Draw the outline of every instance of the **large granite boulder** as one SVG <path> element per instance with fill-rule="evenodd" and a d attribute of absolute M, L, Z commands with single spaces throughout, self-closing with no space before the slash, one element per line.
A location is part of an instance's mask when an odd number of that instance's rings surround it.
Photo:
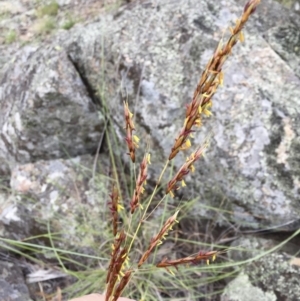
<path fill-rule="evenodd" d="M 209 132 L 213 134 L 207 156 L 197 164 L 197 172 L 193 177 L 194 182 L 184 194 L 183 198 L 198 198 L 198 205 L 193 212 L 198 215 L 213 217 L 215 212 L 208 210 L 206 206 L 218 208 L 224 203 L 229 214 L 218 214 L 219 222 L 230 219 L 242 226 L 255 227 L 274 227 L 299 220 L 300 173 L 299 146 L 299 125 L 300 82 L 297 68 L 288 66 L 300 60 L 296 53 L 287 61 L 276 52 L 287 51 L 289 47 L 273 48 L 284 40 L 271 38 L 275 26 L 283 25 L 294 16 L 272 1 L 264 1 L 245 30 L 246 42 L 236 46 L 224 69 L 225 75 L 225 86 L 218 91 L 213 100 L 213 118 L 205 121 L 200 133 L 195 134 L 194 145 L 201 145 L 204 138 Z M 229 23 L 237 18 L 242 10 L 241 1 L 229 1 L 225 4 L 218 1 L 195 1 L 183 1 L 179 6 L 177 1 L 167 1 L 158 5 L 150 1 L 121 10 L 114 16 L 103 16 L 96 22 L 73 31 L 69 39 L 60 40 L 79 72 L 94 92 L 102 86 L 100 95 L 106 102 L 120 137 L 124 135 L 122 128 L 124 124 L 122 103 L 120 93 L 125 89 L 131 107 L 135 112 L 139 136 L 149 145 L 154 160 L 151 171 L 154 182 L 164 161 L 168 156 L 175 137 L 183 123 L 185 106 L 190 100 L 200 74 Z M 179 167 L 185 156 L 181 155 L 174 160 L 174 171 Z M 292 30 L 289 34 L 298 36 L 298 30 Z M 299 28 L 299 22 L 293 22 L 293 28 Z M 271 45 L 265 37 L 269 37 Z M 283 42 L 291 41 L 291 37 Z"/>

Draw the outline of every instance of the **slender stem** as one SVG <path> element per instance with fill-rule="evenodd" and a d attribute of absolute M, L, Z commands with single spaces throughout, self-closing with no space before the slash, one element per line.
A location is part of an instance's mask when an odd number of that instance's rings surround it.
<path fill-rule="evenodd" d="M 134 182 L 136 182 L 137 178 L 136 171 L 136 163 L 133 163 L 134 181 L 135 180 Z M 131 229 L 132 219 L 132 215 L 130 215 L 129 222 L 127 225 L 128 225 L 127 233 L 129 233 L 130 227 Z M 126 237 L 125 243 L 126 245 L 127 238 L 127 234 Z M 133 192 L 133 187 L 131 189 Z"/>
<path fill-rule="evenodd" d="M 166 195 L 163 196 L 163 197 L 153 209 L 148 215 L 145 219 L 146 221 L 151 215 L 157 208 L 164 200 L 166 197 Z"/>
<path fill-rule="evenodd" d="M 161 180 L 163 175 L 164 174 L 167 167 L 170 161 L 171 160 L 167 160 L 167 161 L 161 173 L 157 182 L 156 187 L 157 188 L 160 183 Z"/>

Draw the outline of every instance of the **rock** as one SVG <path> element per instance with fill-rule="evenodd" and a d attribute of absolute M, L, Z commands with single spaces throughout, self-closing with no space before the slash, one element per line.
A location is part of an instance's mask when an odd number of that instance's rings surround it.
<path fill-rule="evenodd" d="M 283 5 L 289 8 L 290 9 L 295 11 L 298 12 L 300 11 L 300 2 L 297 0 L 275 0 L 281 3 Z"/>
<path fill-rule="evenodd" d="M 200 205 L 192 212 L 198 216 L 215 216 L 205 206 L 219 208 L 222 199 L 226 198 L 226 209 L 234 214 L 226 217 L 240 225 L 256 228 L 277 226 L 298 219 L 299 213 L 298 201 L 300 194 L 299 125 L 300 81 L 297 75 L 297 70 L 293 71 L 274 51 L 271 45 L 264 40 L 263 34 L 272 27 L 289 19 L 289 12 L 272 1 L 266 1 L 257 10 L 257 15 L 245 29 L 246 43 L 236 46 L 225 67 L 225 87 L 220 89 L 214 97 L 213 104 L 214 118 L 205 121 L 200 133 L 195 134 L 194 145 L 201 145 L 206 134 L 213 130 L 213 136 L 206 158 L 197 163 L 197 172 L 193 177 L 193 182 L 182 198 L 199 198 Z M 237 18 L 243 9 L 234 2 L 200 1 L 194 0 L 175 5 L 172 1 L 158 5 L 151 1 L 122 10 L 115 16 L 103 16 L 95 23 L 76 28 L 64 44 L 74 64 L 94 92 L 101 85 L 120 138 L 124 138 L 124 122 L 121 96 L 121 85 L 128 95 L 130 106 L 135 112 L 138 135 L 150 146 L 151 154 L 156 160 L 150 169 L 151 178 L 155 183 L 161 167 L 168 156 L 175 137 L 183 123 L 185 106 L 190 100 L 200 75 L 229 22 Z M 174 172 L 178 168 L 186 155 L 180 155 L 174 162 Z M 221 217 L 219 223 L 224 223 Z"/>
<path fill-rule="evenodd" d="M 293 265 L 291 258 L 300 251 L 297 243 L 290 241 L 291 237 L 284 243 L 278 233 L 269 234 L 268 238 L 264 237 L 256 236 L 250 234 L 244 235 L 235 240 L 231 245 L 228 252 L 228 256 L 234 264 L 234 268 L 241 273 L 226 286 L 222 295 L 221 301 L 228 301 L 285 300 L 299 300 L 300 290 L 295 290 L 295 295 L 291 292 L 293 287 L 297 287 L 297 283 L 300 271 L 299 267 Z M 293 236 L 295 237 L 300 232 L 300 228 Z"/>
<path fill-rule="evenodd" d="M 221 299 L 221 301 L 258 301 L 256 300 L 263 301 L 276 301 L 277 299 L 275 294 L 271 292 L 265 292 L 260 288 L 253 285 L 250 281 L 247 275 L 241 273 L 226 287 Z"/>
<path fill-rule="evenodd" d="M 36 47 L 28 46 L 20 50 L 13 62 L 7 64 L 2 71 L 3 76 L 0 80 L 0 159 L 1 165 L 12 168 L 18 163 L 25 163 L 34 162 L 42 159 L 47 160 L 58 158 L 72 157 L 84 154 L 90 154 L 96 150 L 103 128 L 104 117 L 95 107 L 82 80 L 75 67 L 69 59 L 67 53 L 57 45 Z"/>
<path fill-rule="evenodd" d="M 109 213 L 104 205 L 108 198 L 110 184 L 107 179 L 108 170 L 106 162 L 102 157 L 101 163 L 97 164 L 97 173 L 94 178 L 92 170 L 94 161 L 93 156 L 83 156 L 67 160 L 62 159 L 58 160 L 41 161 L 17 166 L 12 170 L 11 185 L 14 194 L 7 199 L 1 204 L 2 212 L 0 216 L 0 237 L 10 238 L 19 241 L 29 237 L 38 237 L 29 242 L 47 246 L 50 242 L 43 236 L 49 233 L 60 233 L 61 239 L 56 240 L 54 235 L 54 242 L 56 247 L 66 250 L 75 249 L 83 253 L 96 255 L 97 244 L 93 244 L 94 240 L 103 239 L 104 231 L 110 219 L 105 215 Z M 90 249 L 95 245 L 96 250 Z M 80 258 L 81 263 L 86 259 Z"/>
<path fill-rule="evenodd" d="M 47 229 L 43 223 L 37 223 L 33 218 L 33 214 L 26 203 L 33 200 L 27 195 L 19 195 L 11 194 L 6 198 L 4 202 L 0 204 L 2 209 L 0 216 L 0 233 L 1 237 L 12 239 L 18 241 L 37 235 L 46 233 Z M 37 204 L 39 200 L 35 200 Z M 5 195 L 2 191 L 0 195 L 3 193 Z"/>
<path fill-rule="evenodd" d="M 269 30 L 265 33 L 265 37 L 270 45 L 283 60 L 285 60 L 298 77 L 300 78 L 300 31 L 298 26 L 292 23 L 291 24 L 287 24 L 279 26 L 274 27 Z"/>
<path fill-rule="evenodd" d="M 294 266 L 290 264 L 290 258 L 283 254 L 274 253 L 264 257 L 250 264 L 240 273 L 238 277 L 228 284 L 223 293 L 221 299 L 223 301 L 254 301 L 258 300 L 263 301 L 290 300 L 293 301 L 299 300 L 300 296 L 300 270 L 299 266 Z"/>
<path fill-rule="evenodd" d="M 282 238 L 278 235 L 274 234 L 270 237 L 265 237 L 255 236 L 255 234 L 250 235 L 243 235 L 237 239 L 233 241 L 228 252 L 228 257 L 234 262 L 241 262 L 264 256 L 268 256 L 271 251 L 275 252 L 279 250 L 293 256 L 298 253 L 299 247 L 297 244 L 290 242 L 282 243 Z"/>
<path fill-rule="evenodd" d="M 260 8 L 252 17 L 247 28 L 252 32 L 252 28 L 258 29 L 262 34 L 263 37 L 275 52 L 279 55 L 281 59 L 288 63 L 289 66 L 298 77 L 300 77 L 299 69 L 300 59 L 299 41 L 300 37 L 299 31 L 300 25 L 300 17 L 290 8 L 297 7 L 297 1 L 279 1 L 285 6 L 283 6 L 272 0 L 261 1 Z M 245 2 L 242 0 L 236 0 L 241 6 Z"/>
<path fill-rule="evenodd" d="M 59 6 L 63 6 L 68 5 L 71 3 L 71 0 L 57 0 L 57 4 L 58 2 Z"/>
<path fill-rule="evenodd" d="M 19 266 L 19 265 L 13 263 L 0 261 L 0 292 L 1 300 L 16 301 L 31 301 L 28 288 L 23 277 L 23 273 Z"/>

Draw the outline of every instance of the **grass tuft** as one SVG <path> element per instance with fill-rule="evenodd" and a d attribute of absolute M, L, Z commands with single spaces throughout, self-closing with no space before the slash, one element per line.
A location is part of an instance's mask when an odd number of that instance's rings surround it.
<path fill-rule="evenodd" d="M 17 37 L 17 32 L 14 30 L 10 30 L 5 36 L 4 42 L 6 43 L 4 44 L 10 44 L 16 41 Z"/>
<path fill-rule="evenodd" d="M 162 179 L 172 160 L 176 157 L 178 153 L 190 149 L 192 145 L 190 140 L 194 131 L 194 127 L 202 126 L 202 117 L 211 115 L 212 98 L 219 86 L 223 85 L 223 75 L 222 68 L 238 41 L 244 42 L 242 30 L 250 17 L 255 11 L 261 0 L 249 0 L 246 4 L 240 18 L 236 20 L 235 26 L 230 28 L 230 36 L 226 42 L 220 41 L 200 78 L 193 95 L 192 101 L 187 106 L 185 118 L 182 129 L 177 136 L 168 158 L 149 197 L 145 196 L 145 190 L 148 175 L 147 170 L 150 163 L 150 154 L 146 151 L 140 164 L 138 177 L 136 171 L 137 150 L 139 146 L 139 137 L 132 132 L 136 130 L 133 115 L 130 110 L 126 95 L 123 95 L 124 109 L 125 137 L 128 153 L 134 173 L 135 186 L 130 204 L 122 217 L 127 216 L 118 226 L 119 235 L 115 235 L 117 209 L 119 202 L 112 200 L 113 206 L 111 210 L 113 223 L 114 241 L 107 275 L 105 301 L 116 301 L 123 293 L 127 285 L 130 286 L 133 278 L 138 276 L 142 272 L 155 273 L 157 269 L 163 269 L 177 278 L 174 272 L 181 265 L 191 267 L 204 260 L 208 266 L 210 261 L 214 262 L 217 256 L 225 252 L 225 250 L 209 251 L 201 251 L 174 259 L 170 259 L 166 256 L 158 261 L 155 256 L 169 233 L 178 222 L 177 219 L 182 208 L 177 207 L 170 210 L 165 210 L 158 227 L 154 228 L 151 232 L 155 233 L 149 241 L 141 244 L 143 246 L 148 245 L 148 247 L 138 248 L 137 244 L 141 232 L 145 233 L 145 225 L 158 207 L 168 202 L 168 195 L 173 197 L 180 188 L 186 186 L 185 179 L 187 175 L 195 170 L 194 163 L 203 157 L 205 149 L 209 146 L 207 140 L 203 146 L 199 146 L 190 154 L 167 184 L 162 183 Z M 122 199 L 122 190 L 115 193 L 117 201 Z M 157 193 L 162 187 L 164 195 Z M 135 258 L 133 262 L 128 262 L 131 256 Z M 214 267 L 206 269 L 210 271 L 216 269 Z M 114 179 L 118 183 L 118 176 Z M 155 201 L 156 205 L 152 208 Z"/>
<path fill-rule="evenodd" d="M 56 23 L 54 18 L 47 16 L 45 16 L 45 17 L 38 21 L 35 27 L 35 31 L 40 35 L 50 34 L 52 31 L 56 29 Z"/>
<path fill-rule="evenodd" d="M 62 28 L 66 30 L 68 30 L 72 28 L 76 23 L 76 22 L 72 17 L 68 16 L 67 20 L 63 23 Z"/>
<path fill-rule="evenodd" d="M 56 16 L 58 13 L 59 9 L 59 5 L 56 1 L 52 1 L 52 2 L 44 6 L 38 8 L 37 11 L 37 15 L 38 17 L 49 16 Z"/>

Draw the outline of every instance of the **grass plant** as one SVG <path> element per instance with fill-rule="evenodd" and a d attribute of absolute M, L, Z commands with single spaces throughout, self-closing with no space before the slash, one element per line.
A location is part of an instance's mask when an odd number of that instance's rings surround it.
<path fill-rule="evenodd" d="M 113 230 L 115 238 L 112 247 L 111 257 L 106 280 L 106 301 L 115 301 L 122 295 L 124 290 L 136 273 L 138 274 L 144 268 L 153 271 L 154 267 L 158 269 L 162 268 L 171 274 L 181 265 L 194 265 L 203 260 L 208 263 L 216 258 L 223 251 L 201 251 L 191 255 L 174 259 L 165 258 L 154 264 L 149 263 L 149 258 L 162 243 L 178 221 L 177 217 L 181 209 L 177 207 L 173 214 L 167 212 L 169 216 L 150 240 L 146 249 L 139 255 L 139 259 L 134 261 L 129 259 L 136 248 L 135 244 L 138 236 L 147 221 L 154 211 L 150 207 L 157 194 L 157 192 L 162 185 L 162 178 L 172 160 L 176 157 L 179 152 L 187 150 L 192 146 L 190 138 L 194 132 L 193 128 L 201 126 L 202 115 L 210 116 L 211 100 L 217 89 L 223 82 L 222 68 L 236 43 L 244 40 L 242 30 L 245 24 L 260 2 L 259 0 L 249 0 L 245 6 L 242 16 L 236 22 L 235 26 L 230 28 L 230 36 L 226 43 L 220 41 L 201 76 L 193 96 L 191 103 L 187 106 L 185 118 L 182 129 L 175 139 L 175 143 L 170 151 L 169 157 L 164 166 L 153 190 L 148 198 L 144 197 L 144 193 L 147 179 L 147 170 L 150 163 L 150 153 L 146 152 L 140 166 L 129 208 L 127 208 L 129 216 L 126 220 L 122 217 L 121 229 L 119 230 L 119 219 L 118 214 L 123 207 L 121 193 L 114 188 L 111 198 L 111 206 Z M 164 202 L 169 194 L 173 197 L 177 190 L 186 186 L 185 181 L 186 175 L 195 170 L 194 165 L 203 155 L 209 143 L 205 142 L 203 146 L 199 146 L 189 156 L 166 186 L 164 196 L 159 200 L 154 209 Z M 134 134 L 135 128 L 133 115 L 130 111 L 128 103 L 124 94 L 124 107 L 126 138 L 129 156 L 134 166 L 135 174 L 137 173 L 135 165 L 136 159 L 136 151 L 139 146 L 139 138 Z M 137 222 L 136 226 L 133 221 Z M 134 218 L 137 214 L 138 218 Z"/>

